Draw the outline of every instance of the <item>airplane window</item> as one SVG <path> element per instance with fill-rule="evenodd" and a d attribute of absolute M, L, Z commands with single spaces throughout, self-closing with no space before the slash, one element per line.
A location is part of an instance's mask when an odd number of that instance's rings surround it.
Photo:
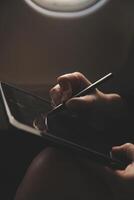
<path fill-rule="evenodd" d="M 30 5 L 33 9 L 43 14 L 56 17 L 77 17 L 81 16 L 86 15 L 95 11 L 102 7 L 105 3 L 109 1 L 110 0 L 25 0 L 26 3 Z"/>
<path fill-rule="evenodd" d="M 92 5 L 98 1 L 99 0 L 34 0 L 32 1 L 43 7 L 44 8 L 51 10 L 60 11 L 75 11 L 79 10 L 84 9 Z"/>

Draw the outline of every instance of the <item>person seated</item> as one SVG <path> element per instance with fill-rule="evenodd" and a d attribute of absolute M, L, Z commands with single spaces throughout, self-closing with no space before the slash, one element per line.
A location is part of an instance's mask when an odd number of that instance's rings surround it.
<path fill-rule="evenodd" d="M 128 166 L 124 169 L 112 169 L 109 167 L 101 165 L 87 159 L 76 156 L 69 151 L 63 150 L 49 146 L 47 147 L 34 159 L 16 193 L 15 200 L 44 200 L 63 199 L 92 200 L 103 200 L 107 199 L 112 200 L 125 200 L 130 199 L 134 194 L 134 144 L 127 143 L 120 146 L 116 146 L 112 148 L 112 156 L 118 158 L 129 161 Z M 91 82 L 82 74 L 77 72 L 60 76 L 57 80 L 57 85 L 50 90 L 50 96 L 51 96 L 53 105 L 55 106 L 65 101 L 66 107 L 82 116 L 86 116 L 93 125 L 95 127 L 99 130 L 105 129 L 105 133 L 109 134 L 110 129 L 118 133 L 116 129 L 117 124 L 124 126 L 124 122 L 128 120 L 131 116 L 129 116 L 129 111 L 127 103 L 119 94 L 114 93 L 106 94 L 97 89 L 90 94 L 85 96 L 70 99 L 74 94 L 91 84 Z M 128 133 L 132 131 L 128 127 Z M 129 124 L 125 124 L 126 127 Z"/>

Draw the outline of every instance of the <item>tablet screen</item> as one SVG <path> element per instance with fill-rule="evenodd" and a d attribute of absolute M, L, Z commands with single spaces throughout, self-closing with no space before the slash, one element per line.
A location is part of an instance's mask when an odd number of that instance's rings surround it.
<path fill-rule="evenodd" d="M 45 100 L 41 98 L 29 93 L 22 90 L 9 85 L 4 83 L 2 83 L 2 88 L 4 92 L 4 97 L 5 95 L 6 100 L 11 112 L 12 116 L 18 121 L 29 126 L 34 127 L 36 124 L 36 119 L 41 119 L 41 116 L 44 116 L 51 108 L 52 110 L 50 103 Z"/>

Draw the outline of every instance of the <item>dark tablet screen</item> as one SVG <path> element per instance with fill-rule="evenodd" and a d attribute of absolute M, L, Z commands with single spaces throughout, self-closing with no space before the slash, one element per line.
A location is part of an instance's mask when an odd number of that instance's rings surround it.
<path fill-rule="evenodd" d="M 12 116 L 18 121 L 29 126 L 34 127 L 35 124 L 34 123 L 36 119 L 39 119 L 47 113 L 51 108 L 50 103 L 45 100 L 41 98 L 29 93 L 17 88 L 11 86 L 7 84 L 2 83 L 2 86 L 6 100 L 10 109 Z"/>

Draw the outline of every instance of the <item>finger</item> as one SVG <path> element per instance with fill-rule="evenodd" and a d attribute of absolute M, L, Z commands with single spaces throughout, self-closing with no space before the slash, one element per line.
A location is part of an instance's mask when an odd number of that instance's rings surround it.
<path fill-rule="evenodd" d="M 73 99 L 68 100 L 66 104 L 69 109 L 80 112 L 89 112 L 93 111 L 95 113 L 97 111 L 99 112 L 101 110 L 105 110 L 106 104 L 107 100 L 108 102 L 106 94 L 103 93 L 97 89 L 95 89 L 91 94 L 79 97 L 71 98 Z"/>
<path fill-rule="evenodd" d="M 102 110 L 106 112 L 112 111 L 110 110 L 112 109 L 119 110 L 122 105 L 121 97 L 117 94 L 105 94 L 100 91 L 97 88 L 92 94 L 80 97 L 73 98 L 68 101 L 67 102 L 67 106 L 72 109 L 81 110 L 88 110 L 88 108 L 91 108 L 98 111 Z"/>
<path fill-rule="evenodd" d="M 61 102 L 62 95 L 62 91 L 60 85 L 58 84 L 52 88 L 49 92 L 49 93 L 51 99 L 52 105 L 54 107 L 60 104 Z"/>
<path fill-rule="evenodd" d="M 61 103 L 65 102 L 66 101 L 70 98 L 72 97 L 72 90 L 71 83 L 68 81 L 64 82 L 64 80 L 61 84 L 60 82 L 61 92 L 62 92 Z"/>
<path fill-rule="evenodd" d="M 66 74 L 62 76 L 60 76 L 57 80 L 58 84 L 50 90 L 50 96 L 52 100 L 52 103 L 54 107 L 61 103 L 66 101 L 75 93 L 76 93 L 91 83 L 86 79 L 86 77 L 84 75 L 79 72 L 73 72 L 75 73 Z"/>
<path fill-rule="evenodd" d="M 61 87 L 63 91 L 66 90 L 67 86 L 68 88 L 68 83 L 70 83 L 72 90 L 73 95 L 75 94 L 86 87 L 92 83 L 81 73 L 79 72 L 75 72 L 73 73 L 67 74 L 60 76 L 57 80 L 57 81 Z"/>
<path fill-rule="evenodd" d="M 55 87 L 54 87 L 51 89 L 49 93 L 50 93 L 50 97 L 51 97 L 52 104 L 54 107 L 60 104 L 61 103 L 65 102 L 66 101 L 70 98 L 71 98 L 72 94 L 72 91 L 70 83 L 69 82 L 66 84 L 66 88 L 64 88 L 64 91 L 58 83 Z"/>
<path fill-rule="evenodd" d="M 71 110 L 75 112 L 82 113 L 82 112 L 84 113 L 89 112 L 94 109 L 97 102 L 97 98 L 95 94 L 90 94 L 92 95 L 88 95 L 80 97 L 73 98 L 67 101 L 66 106 Z"/>
<path fill-rule="evenodd" d="M 126 144 L 119 146 L 113 147 L 112 150 L 112 155 L 117 158 L 117 157 L 121 159 L 122 160 L 130 162 L 134 162 L 134 145 L 130 143 L 126 143 Z"/>

